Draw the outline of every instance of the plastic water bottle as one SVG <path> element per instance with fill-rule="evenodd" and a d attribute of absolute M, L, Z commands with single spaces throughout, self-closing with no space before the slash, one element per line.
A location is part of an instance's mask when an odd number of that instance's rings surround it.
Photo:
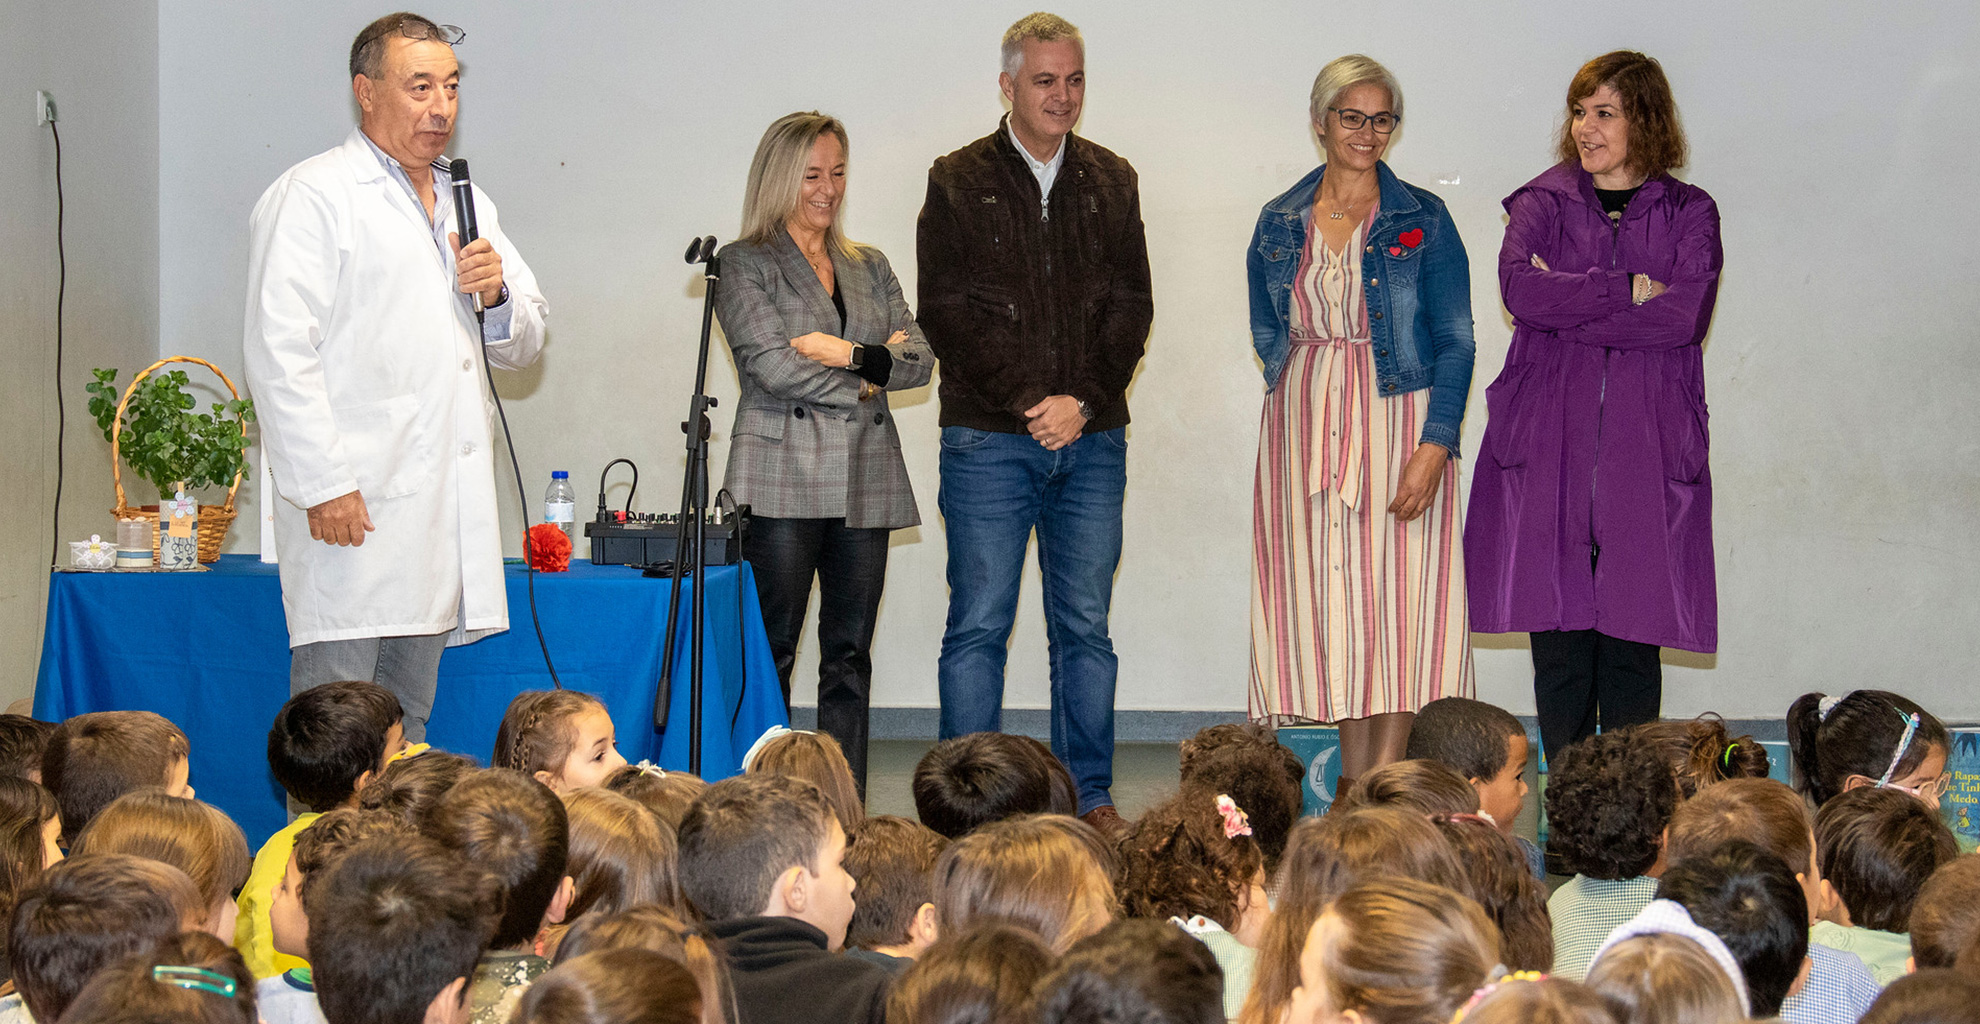
<path fill-rule="evenodd" d="M 569 474 L 564 469 L 552 472 L 552 478 L 544 497 L 544 522 L 558 526 L 575 543 L 575 495 L 568 478 Z"/>

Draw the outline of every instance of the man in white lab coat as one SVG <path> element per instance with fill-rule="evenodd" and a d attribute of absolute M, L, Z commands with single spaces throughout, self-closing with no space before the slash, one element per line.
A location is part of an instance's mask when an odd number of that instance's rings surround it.
<path fill-rule="evenodd" d="M 492 202 L 475 189 L 480 240 L 461 248 L 444 152 L 455 125 L 460 74 L 452 48 L 465 34 L 414 15 L 394 14 L 370 24 L 353 43 L 349 64 L 361 125 L 340 146 L 290 168 L 264 193 L 253 211 L 244 349 L 245 367 L 277 493 L 275 529 L 292 655 L 292 692 L 347 678 L 377 681 L 400 697 L 409 742 L 423 738 L 443 648 L 508 628 L 493 458 L 492 411 L 481 360 L 513 369 L 533 363 L 541 348 L 547 307 L 529 269 L 503 234 Z M 475 298 L 487 311 L 477 325 Z"/>

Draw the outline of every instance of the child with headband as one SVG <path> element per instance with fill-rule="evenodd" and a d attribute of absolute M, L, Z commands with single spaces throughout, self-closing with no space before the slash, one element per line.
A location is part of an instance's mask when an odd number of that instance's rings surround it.
<path fill-rule="evenodd" d="M 677 829 L 693 800 L 708 787 L 708 783 L 699 776 L 683 771 L 669 771 L 647 760 L 628 764 L 613 772 L 603 784 L 603 788 L 622 794 L 640 803 L 670 829 Z"/>
<path fill-rule="evenodd" d="M 1879 690 L 1857 690 L 1838 698 L 1810 692 L 1795 700 L 1786 717 L 1798 788 L 1818 807 L 1843 791 L 1864 786 L 1900 789 L 1936 809 L 1946 790 L 1950 737 L 1945 725 L 1914 702 L 1898 694 Z"/>

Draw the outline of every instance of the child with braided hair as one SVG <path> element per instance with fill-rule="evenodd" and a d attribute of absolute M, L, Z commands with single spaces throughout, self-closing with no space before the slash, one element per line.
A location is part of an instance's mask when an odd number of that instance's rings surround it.
<path fill-rule="evenodd" d="M 510 702 L 496 736 L 490 767 L 513 769 L 534 777 L 560 796 L 572 789 L 601 785 L 627 762 L 617 749 L 615 727 L 604 703 L 592 695 L 571 690 L 521 692 Z"/>

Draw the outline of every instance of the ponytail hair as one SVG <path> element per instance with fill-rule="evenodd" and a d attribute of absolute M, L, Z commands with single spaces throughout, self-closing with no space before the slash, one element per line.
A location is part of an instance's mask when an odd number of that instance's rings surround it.
<path fill-rule="evenodd" d="M 1818 807 L 1841 792 L 1851 775 L 1873 780 L 1896 779 L 1916 770 L 1934 747 L 1950 750 L 1950 734 L 1939 720 L 1910 699 L 1884 690 L 1857 690 L 1836 699 L 1815 691 L 1797 698 L 1787 712 L 1786 719 L 1796 787 Z M 1912 715 L 1918 716 L 1915 729 L 1909 724 Z"/>
<path fill-rule="evenodd" d="M 1720 716 L 1709 713 L 1694 719 L 1659 721 L 1631 727 L 1651 740 L 1670 763 L 1683 800 L 1695 796 L 1700 788 L 1717 782 L 1742 778 L 1768 778 L 1772 762 L 1763 747 L 1750 735 L 1733 736 Z"/>

